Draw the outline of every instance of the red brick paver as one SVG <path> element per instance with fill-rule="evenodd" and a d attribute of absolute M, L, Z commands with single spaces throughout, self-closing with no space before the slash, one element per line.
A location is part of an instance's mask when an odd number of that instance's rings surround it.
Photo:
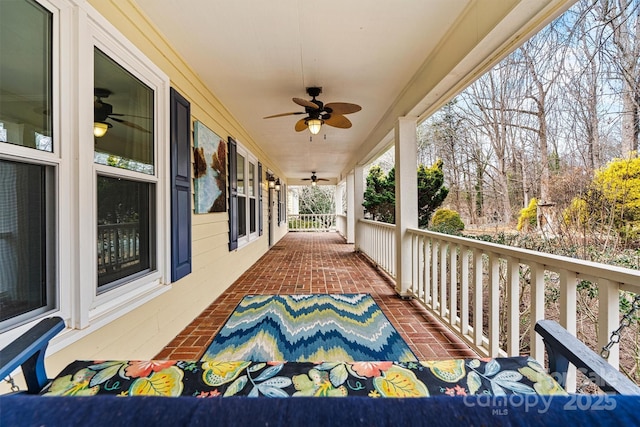
<path fill-rule="evenodd" d="M 266 253 L 157 355 L 155 359 L 199 359 L 233 310 L 245 295 L 270 294 L 353 293 L 369 293 L 420 360 L 430 360 L 473 357 L 477 357 L 476 353 L 454 335 L 448 329 L 416 302 L 403 300 L 395 293 L 393 281 L 379 271 L 362 255 L 354 252 L 353 245 L 348 244 L 336 233 L 289 233 Z"/>

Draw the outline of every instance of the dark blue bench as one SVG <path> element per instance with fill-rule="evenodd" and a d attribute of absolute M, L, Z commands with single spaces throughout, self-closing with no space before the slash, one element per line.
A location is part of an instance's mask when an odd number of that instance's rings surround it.
<path fill-rule="evenodd" d="M 640 425 L 640 389 L 553 321 L 540 321 L 535 330 L 543 337 L 550 359 L 550 366 L 559 372 L 558 379 L 562 381 L 570 363 L 581 369 L 603 389 L 609 392 L 623 394 L 551 396 L 530 395 L 490 396 L 437 396 L 425 398 L 408 398 L 374 399 L 366 397 L 328 398 L 309 398 L 303 397 L 279 399 L 240 397 L 197 399 L 193 397 L 136 397 L 126 398 L 104 395 L 89 397 L 47 397 L 36 395 L 48 382 L 44 366 L 44 354 L 49 340 L 65 327 L 62 319 L 53 318 L 44 320 L 11 344 L 0 351 L 0 375 L 5 376 L 21 366 L 28 385 L 28 391 L 0 396 L 0 425 L 91 425 L 95 426 L 140 425 L 235 425 L 285 425 L 289 426 L 338 425 L 423 425 L 447 426 L 472 425 Z"/>

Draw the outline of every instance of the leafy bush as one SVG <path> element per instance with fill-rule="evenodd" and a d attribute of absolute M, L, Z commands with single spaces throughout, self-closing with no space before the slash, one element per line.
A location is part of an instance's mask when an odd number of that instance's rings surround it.
<path fill-rule="evenodd" d="M 430 167 L 420 164 L 417 171 L 418 181 L 418 219 L 420 228 L 426 228 L 430 220 L 432 215 L 437 208 L 442 205 L 449 192 L 448 188 L 444 186 L 444 181 L 443 162 L 439 159 Z"/>
<path fill-rule="evenodd" d="M 640 157 L 631 157 L 626 159 L 615 159 L 605 167 L 597 171 L 586 194 L 575 198 L 569 207 L 562 213 L 566 224 L 583 227 L 586 231 L 595 231 L 606 234 L 611 228 L 620 236 L 628 242 L 637 241 L 640 236 Z"/>
<path fill-rule="evenodd" d="M 609 163 L 606 168 L 597 171 L 593 181 L 591 193 L 599 199 L 591 202 L 606 203 L 611 207 L 615 226 L 619 233 L 627 238 L 634 239 L 640 236 L 640 157 L 624 159 L 617 159 Z"/>
<path fill-rule="evenodd" d="M 448 209 L 438 209 L 434 214 L 431 221 L 431 229 L 435 231 L 451 234 L 457 233 L 463 230 L 465 226 L 458 212 Z"/>
<path fill-rule="evenodd" d="M 517 231 L 524 231 L 528 230 L 537 226 L 537 202 L 538 202 L 536 198 L 532 198 L 528 206 L 520 211 L 517 227 Z"/>
<path fill-rule="evenodd" d="M 363 205 L 366 212 L 370 214 L 373 220 L 391 223 L 395 223 L 395 172 L 393 168 L 387 175 L 378 165 L 372 166 L 366 179 L 366 187 Z"/>
<path fill-rule="evenodd" d="M 375 165 L 370 168 L 366 181 L 363 206 L 373 220 L 391 223 L 395 223 L 395 168 L 391 169 L 386 175 L 379 165 Z M 439 160 L 431 167 L 420 165 L 417 170 L 418 189 L 418 224 L 420 228 L 425 228 L 428 224 L 432 214 L 443 202 L 448 193 L 448 189 L 444 185 L 443 161 Z"/>
<path fill-rule="evenodd" d="M 588 208 L 587 203 L 585 199 L 577 195 L 571 202 L 570 206 L 563 211 L 563 220 L 566 225 L 579 225 L 584 228 L 588 222 Z"/>

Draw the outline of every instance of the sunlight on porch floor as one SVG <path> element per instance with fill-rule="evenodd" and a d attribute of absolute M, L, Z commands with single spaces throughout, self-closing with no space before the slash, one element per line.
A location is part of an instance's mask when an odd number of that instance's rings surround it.
<path fill-rule="evenodd" d="M 417 303 L 400 299 L 395 293 L 393 282 L 376 268 L 362 255 L 355 252 L 352 244 L 346 244 L 338 233 L 296 233 L 290 232 L 263 256 L 161 351 L 155 358 L 191 360 L 200 358 L 230 314 L 245 295 L 268 294 L 357 293 L 369 293 L 420 360 L 430 360 L 477 357 L 476 353 L 461 341 Z"/>

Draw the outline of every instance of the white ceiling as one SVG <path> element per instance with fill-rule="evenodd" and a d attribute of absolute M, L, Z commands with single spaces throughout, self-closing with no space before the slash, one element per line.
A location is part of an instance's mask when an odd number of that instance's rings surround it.
<path fill-rule="evenodd" d="M 134 0 L 138 5 L 234 116 L 292 185 L 316 171 L 319 177 L 340 179 L 347 170 L 371 155 L 372 151 L 389 144 L 388 136 L 398 115 L 411 114 L 420 115 L 431 106 L 441 102 L 451 89 L 463 82 L 470 71 L 487 62 L 486 56 L 532 29 L 530 22 L 546 21 L 561 6 L 573 2 L 569 0 L 327 0 L 319 2 L 304 0 Z M 305 110 L 292 102 L 293 97 L 310 99 L 304 89 L 309 86 L 321 86 L 324 92 L 317 98 L 324 102 L 347 102 L 362 105 L 362 111 L 346 116 L 354 123 L 351 129 L 338 129 L 325 125 L 311 143 L 309 131 L 295 132 L 294 125 L 303 115 L 264 119 L 268 115 Z M 467 54 L 459 55 L 442 48 L 458 37 Z M 492 33 L 482 30 L 487 21 L 491 23 Z M 427 82 L 436 75 L 437 81 Z"/>

